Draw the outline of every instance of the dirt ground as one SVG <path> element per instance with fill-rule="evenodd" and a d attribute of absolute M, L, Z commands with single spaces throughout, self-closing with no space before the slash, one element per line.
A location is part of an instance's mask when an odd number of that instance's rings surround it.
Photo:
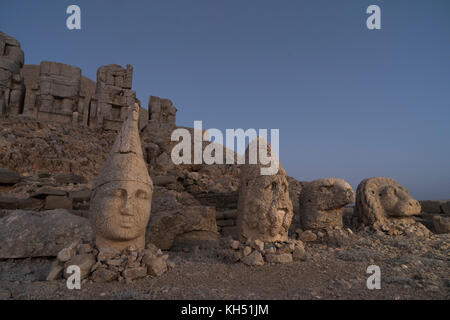
<path fill-rule="evenodd" d="M 128 283 L 123 282 L 95 283 L 89 280 L 84 280 L 81 290 L 67 290 L 65 280 L 45 281 L 52 260 L 42 258 L 0 261 L 0 299 L 113 299 L 117 300 L 142 299 L 233 299 L 237 300 L 256 299 L 295 299 L 386 299 L 390 300 L 409 299 L 450 299 L 450 235 L 446 234 L 420 238 L 400 236 L 396 237 L 381 235 L 356 234 L 346 241 L 335 243 L 306 243 L 306 259 L 285 264 L 268 264 L 258 267 L 250 267 L 240 263 L 232 263 L 224 258 L 221 249 L 195 250 L 188 252 L 169 252 L 170 259 L 176 263 L 175 268 L 158 278 L 147 277 Z M 381 271 L 381 289 L 368 290 L 366 283 L 367 279 L 370 275 L 366 272 L 369 265 L 378 265 Z"/>

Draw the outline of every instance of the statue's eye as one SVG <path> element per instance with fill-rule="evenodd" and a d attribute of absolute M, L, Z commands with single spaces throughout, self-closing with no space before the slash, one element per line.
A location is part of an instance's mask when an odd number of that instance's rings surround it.
<path fill-rule="evenodd" d="M 125 192 L 124 190 L 120 189 L 114 189 L 116 190 L 112 190 L 109 194 L 110 196 L 115 197 L 120 197 L 124 196 Z"/>
<path fill-rule="evenodd" d="M 136 193 L 136 198 L 143 199 L 148 199 L 148 195 L 147 192 L 146 192 L 142 190 L 138 190 Z"/>

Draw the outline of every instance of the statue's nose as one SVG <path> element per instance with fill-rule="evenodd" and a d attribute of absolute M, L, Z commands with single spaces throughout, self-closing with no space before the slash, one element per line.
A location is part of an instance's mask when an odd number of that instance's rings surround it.
<path fill-rule="evenodd" d="M 120 212 L 124 215 L 132 215 L 131 203 L 129 198 L 126 198 L 124 202 L 122 208 L 121 206 Z"/>

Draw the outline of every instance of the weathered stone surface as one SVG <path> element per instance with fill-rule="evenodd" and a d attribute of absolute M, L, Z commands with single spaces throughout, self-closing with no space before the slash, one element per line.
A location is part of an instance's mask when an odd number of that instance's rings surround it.
<path fill-rule="evenodd" d="M 96 244 L 98 248 L 107 247 L 122 250 L 132 245 L 141 250 L 145 247 L 145 233 L 150 214 L 153 186 L 143 157 L 138 128 L 138 107 L 136 103 L 133 109 L 131 108 L 127 119 L 124 123 L 121 131 L 117 137 L 110 155 L 106 161 L 95 182 L 95 186 L 91 200 L 89 217 L 96 236 Z"/>
<path fill-rule="evenodd" d="M 128 269 L 124 270 L 123 275 L 127 280 L 132 280 L 144 277 L 147 275 L 147 268 L 145 267 L 137 267 L 135 268 L 126 268 Z"/>
<path fill-rule="evenodd" d="M 95 94 L 91 100 L 89 120 L 89 126 L 96 128 L 104 128 L 110 130 L 120 130 L 122 123 L 127 118 L 128 109 L 132 108 L 137 101 L 135 91 L 131 90 L 133 69 L 131 65 L 127 65 L 126 70 L 118 65 L 113 64 L 99 67 L 97 71 L 97 85 Z M 145 115 L 145 112 L 138 111 L 142 108 L 139 107 L 137 112 Z M 138 130 L 142 129 L 138 124 Z"/>
<path fill-rule="evenodd" d="M 62 209 L 64 209 L 71 210 L 73 206 L 73 200 L 70 198 L 63 196 L 47 196 L 45 200 L 45 210 Z"/>
<path fill-rule="evenodd" d="M 416 224 L 410 216 L 420 214 L 421 207 L 418 201 L 411 197 L 408 191 L 393 179 L 385 177 L 377 177 L 363 180 L 358 186 L 357 190 L 356 203 L 355 207 L 361 225 L 369 226 L 375 230 L 381 230 L 386 232 L 395 227 L 402 227 L 399 225 L 412 224 Z"/>
<path fill-rule="evenodd" d="M 92 192 L 90 189 L 86 189 L 84 190 L 74 191 L 69 193 L 69 197 L 75 201 L 89 201 L 91 197 Z"/>
<path fill-rule="evenodd" d="M 299 237 L 300 240 L 304 242 L 311 242 L 317 240 L 317 236 L 312 231 L 308 230 L 303 232 L 302 232 Z"/>
<path fill-rule="evenodd" d="M 50 269 L 50 270 L 46 279 L 48 281 L 52 281 L 61 278 L 64 267 L 56 260 L 54 261 L 53 261 L 51 266 Z"/>
<path fill-rule="evenodd" d="M 296 246 L 293 251 L 292 256 L 292 257 L 294 261 L 302 260 L 306 257 L 305 256 L 306 253 L 304 248 L 299 246 Z"/>
<path fill-rule="evenodd" d="M 57 256 L 57 260 L 61 262 L 66 262 L 73 258 L 76 255 L 77 251 L 77 247 L 78 241 L 74 242 L 67 247 L 63 248 L 62 250 L 58 252 Z"/>
<path fill-rule="evenodd" d="M 258 239 L 265 242 L 284 241 L 288 240 L 288 232 L 293 216 L 293 207 L 289 195 L 286 174 L 265 140 L 259 138 L 252 141 L 249 145 L 246 151 L 246 164 L 241 167 L 241 173 L 239 189 L 239 195 L 237 215 L 237 227 L 240 239 L 244 241 L 247 239 L 253 240 Z M 267 144 L 267 154 L 272 156 L 275 160 L 279 167 L 277 174 L 271 175 L 261 175 L 261 169 L 269 166 L 260 165 L 259 156 L 256 164 L 249 164 L 250 152 L 253 148 L 259 153 L 260 141 Z"/>
<path fill-rule="evenodd" d="M 96 270 L 93 273 L 91 277 L 94 282 L 101 283 L 105 283 L 113 281 L 117 279 L 117 273 L 113 271 L 109 270 L 105 268 L 100 268 Z"/>
<path fill-rule="evenodd" d="M 44 205 L 44 204 L 43 200 L 39 199 L 31 198 L 20 198 L 12 197 L 9 195 L 3 195 L 5 196 L 0 195 L 0 209 L 17 210 L 15 209 L 30 210 L 37 210 L 41 209 Z"/>
<path fill-rule="evenodd" d="M 19 74 L 24 63 L 24 54 L 20 47 L 20 43 L 12 37 L 0 32 L 0 115 L 9 114 L 17 114 L 22 113 L 23 105 L 23 100 L 25 89 L 22 76 Z"/>
<path fill-rule="evenodd" d="M 265 260 L 270 263 L 288 263 L 293 261 L 293 257 L 292 254 L 284 253 L 280 254 L 266 254 L 265 256 Z"/>
<path fill-rule="evenodd" d="M 355 202 L 355 195 L 353 190 L 349 184 L 342 179 L 332 178 L 327 178 L 323 179 L 318 179 L 304 185 L 299 200 L 299 206 L 301 222 L 304 229 L 318 229 L 330 227 L 343 227 L 342 212 L 345 205 Z"/>
<path fill-rule="evenodd" d="M 60 209 L 50 211 L 36 212 L 17 210 L 0 219 L 0 258 L 18 258 L 51 256 L 56 257 L 59 251 L 73 242 L 78 239 L 88 241 L 92 239 L 93 235 L 92 230 L 87 219 L 70 214 L 67 210 Z"/>
<path fill-rule="evenodd" d="M 441 209 L 444 214 L 450 214 L 450 200 L 446 200 L 448 201 L 442 201 L 441 205 Z"/>
<path fill-rule="evenodd" d="M 20 182 L 21 178 L 20 174 L 19 174 L 16 172 L 6 168 L 0 168 L 0 184 L 3 184 L 12 185 L 17 183 Z"/>
<path fill-rule="evenodd" d="M 254 251 L 249 255 L 247 256 L 242 258 L 241 261 L 245 264 L 249 266 L 260 266 L 264 265 L 264 260 L 260 252 L 256 251 Z"/>
<path fill-rule="evenodd" d="M 434 200 L 423 200 L 425 201 L 420 201 L 422 212 L 431 213 L 441 213 L 441 207 L 442 201 Z"/>
<path fill-rule="evenodd" d="M 446 233 L 450 233 L 450 217 L 436 216 L 434 216 L 432 220 L 435 231 L 439 234 Z"/>
<path fill-rule="evenodd" d="M 31 193 L 31 197 L 36 198 L 45 198 L 48 196 L 66 196 L 67 194 L 67 192 L 63 190 L 58 189 L 49 187 L 42 187 L 32 194 Z"/>
<path fill-rule="evenodd" d="M 88 183 L 87 179 L 82 176 L 74 174 L 75 173 L 63 173 L 55 175 L 55 179 L 57 184 L 84 184 Z"/>
<path fill-rule="evenodd" d="M 172 183 L 176 183 L 177 181 L 177 180 L 176 176 L 168 175 L 166 176 L 157 176 L 151 179 L 153 180 L 154 185 L 159 186 L 164 186 Z"/>
<path fill-rule="evenodd" d="M 64 264 L 64 277 L 67 278 L 72 274 L 67 273 L 67 268 L 72 265 L 78 266 L 80 269 L 80 273 L 81 279 L 84 279 L 88 277 L 90 273 L 92 267 L 96 262 L 95 256 L 92 254 L 78 254 L 80 255 L 76 255 Z"/>
<path fill-rule="evenodd" d="M 147 266 L 147 273 L 152 276 L 160 276 L 166 272 L 167 270 L 167 264 L 165 259 L 161 257 L 151 256 L 144 256 L 143 261 Z"/>
<path fill-rule="evenodd" d="M 186 207 L 167 212 L 160 212 L 157 214 L 152 214 L 147 234 L 148 238 L 148 241 L 154 244 L 162 250 L 169 250 L 174 244 L 176 238 L 180 238 L 183 234 L 188 234 L 194 232 L 203 231 L 202 235 L 206 236 L 205 241 L 217 241 L 217 227 L 215 217 L 215 207 L 197 206 L 189 206 Z"/>

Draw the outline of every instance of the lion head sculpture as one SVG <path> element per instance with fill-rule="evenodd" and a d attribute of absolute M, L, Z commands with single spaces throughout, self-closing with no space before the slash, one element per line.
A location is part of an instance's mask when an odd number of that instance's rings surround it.
<path fill-rule="evenodd" d="M 299 208 L 301 223 L 304 229 L 318 229 L 330 227 L 343 227 L 342 214 L 344 206 L 355 201 L 355 195 L 353 189 L 347 182 L 342 179 L 334 178 L 325 178 L 312 181 L 304 185 L 299 200 Z"/>
<path fill-rule="evenodd" d="M 376 177 L 363 180 L 357 187 L 356 204 L 356 210 L 360 224 L 370 226 L 376 230 L 380 229 L 382 225 L 386 225 L 386 223 L 393 223 L 400 222 L 404 224 L 415 223 L 411 216 L 421 213 L 421 207 L 418 201 L 411 197 L 408 190 L 391 178 L 383 177 Z"/>

